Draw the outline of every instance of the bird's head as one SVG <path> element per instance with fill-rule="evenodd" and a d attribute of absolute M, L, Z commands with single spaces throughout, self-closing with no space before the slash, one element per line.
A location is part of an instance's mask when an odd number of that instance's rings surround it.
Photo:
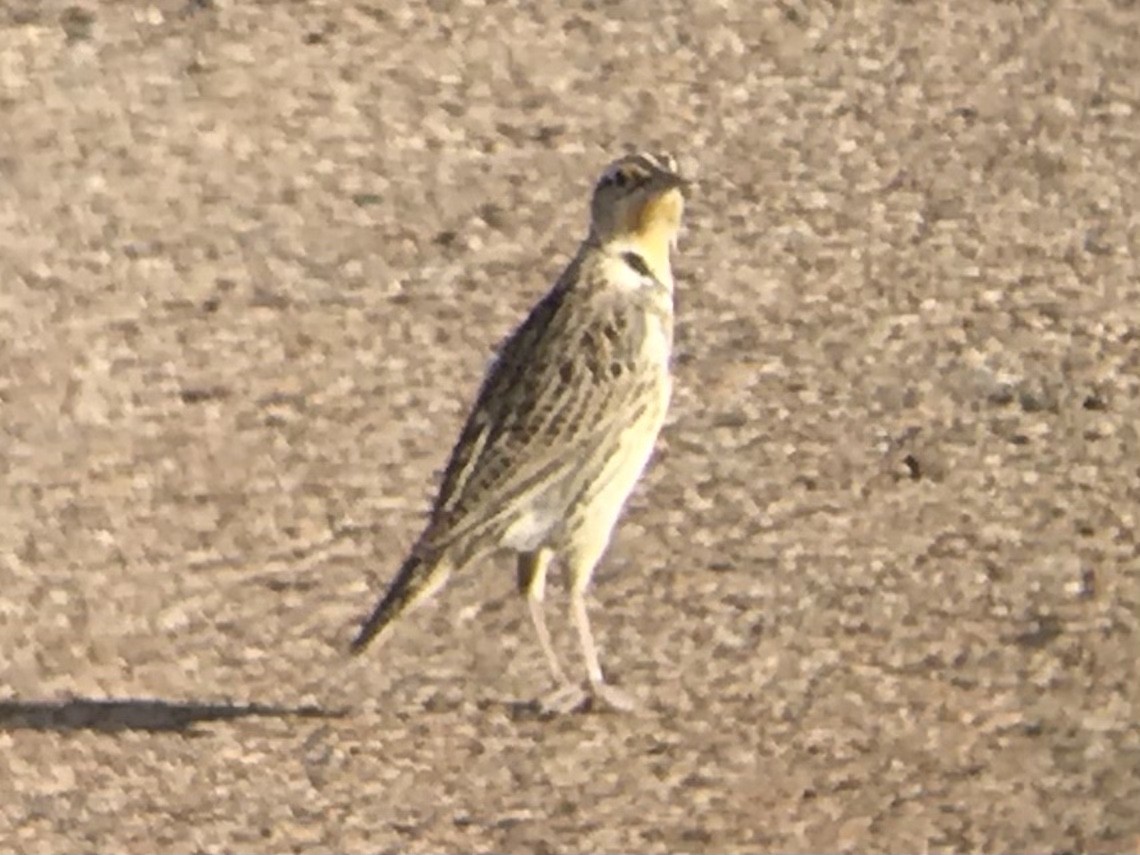
<path fill-rule="evenodd" d="M 618 240 L 638 248 L 650 261 L 661 260 L 667 268 L 669 251 L 675 242 L 682 215 L 684 202 L 682 192 L 685 182 L 679 174 L 675 160 L 670 155 L 639 153 L 622 157 L 610 164 L 601 175 L 594 190 L 591 207 L 591 234 L 594 240 L 602 244 Z"/>

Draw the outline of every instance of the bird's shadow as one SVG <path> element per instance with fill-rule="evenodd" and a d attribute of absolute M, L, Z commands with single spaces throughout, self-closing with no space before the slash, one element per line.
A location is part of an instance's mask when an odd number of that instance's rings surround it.
<path fill-rule="evenodd" d="M 87 698 L 73 698 L 58 701 L 20 700 L 0 701 L 0 732 L 22 730 L 67 733 L 86 731 L 105 733 L 138 732 L 165 733 L 195 736 L 203 733 L 196 725 L 252 718 L 287 719 L 329 719 L 344 717 L 347 711 L 339 709 L 327 710 L 318 706 L 280 706 L 259 704 L 221 703 L 134 698 L 91 699 Z"/>

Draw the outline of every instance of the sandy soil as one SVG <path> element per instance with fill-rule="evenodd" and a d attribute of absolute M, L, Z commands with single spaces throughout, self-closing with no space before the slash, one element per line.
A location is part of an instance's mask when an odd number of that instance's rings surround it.
<path fill-rule="evenodd" d="M 7 0 L 0 20 L 0 850 L 99 851 L 1136 851 L 1140 844 L 1140 435 L 1140 8 L 1134 0 L 878 2 L 386 2 Z M 438 471 L 492 349 L 559 271 L 584 229 L 586 197 L 598 168 L 630 145 L 670 148 L 697 179 L 679 258 L 677 396 L 658 454 L 597 579 L 592 613 L 610 674 L 643 702 L 642 713 L 539 719 L 525 703 L 550 687 L 507 561 L 465 574 L 376 653 L 350 661 L 343 645 L 417 532 Z M 552 625 L 568 657 L 575 654 L 556 585 Z"/>

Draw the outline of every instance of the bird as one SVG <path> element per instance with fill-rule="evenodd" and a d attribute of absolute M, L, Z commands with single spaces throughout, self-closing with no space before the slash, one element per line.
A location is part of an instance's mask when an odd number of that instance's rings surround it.
<path fill-rule="evenodd" d="M 526 598 L 534 629 L 556 687 L 539 703 L 545 711 L 568 712 L 598 701 L 618 711 L 635 709 L 635 699 L 605 679 L 587 612 L 585 595 L 626 503 L 652 454 L 671 399 L 674 308 L 671 257 L 677 243 L 688 185 L 670 154 L 640 152 L 623 155 L 605 167 L 593 188 L 587 235 L 561 275 L 503 344 L 490 365 L 446 467 L 424 530 L 349 646 L 354 654 L 388 635 L 395 620 L 433 595 L 456 573 L 494 554 L 514 553 L 518 593 Z M 549 568 L 557 560 L 568 580 L 570 620 L 576 629 L 589 687 L 569 679 L 556 654 L 545 619 L 544 592 Z"/>

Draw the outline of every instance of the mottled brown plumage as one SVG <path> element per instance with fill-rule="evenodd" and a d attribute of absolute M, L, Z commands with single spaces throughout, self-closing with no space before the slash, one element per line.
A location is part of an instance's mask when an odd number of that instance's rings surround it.
<path fill-rule="evenodd" d="M 672 275 L 668 257 L 682 213 L 681 181 L 670 158 L 633 154 L 610 165 L 597 184 L 591 207 L 591 230 L 580 250 L 554 286 L 507 341 L 487 375 L 448 464 L 427 526 L 380 603 L 362 626 L 352 646 L 356 652 L 390 627 L 391 621 L 439 588 L 452 572 L 503 548 L 517 552 L 519 588 L 527 595 L 540 641 L 556 680 L 563 685 L 553 706 L 575 706 L 581 693 L 567 681 L 551 645 L 542 610 L 545 577 L 551 558 L 558 556 L 570 574 L 572 610 L 593 691 L 619 707 L 629 702 L 604 682 L 585 611 L 584 592 L 632 488 L 648 460 L 665 415 L 671 387 L 669 360 L 672 342 Z"/>

